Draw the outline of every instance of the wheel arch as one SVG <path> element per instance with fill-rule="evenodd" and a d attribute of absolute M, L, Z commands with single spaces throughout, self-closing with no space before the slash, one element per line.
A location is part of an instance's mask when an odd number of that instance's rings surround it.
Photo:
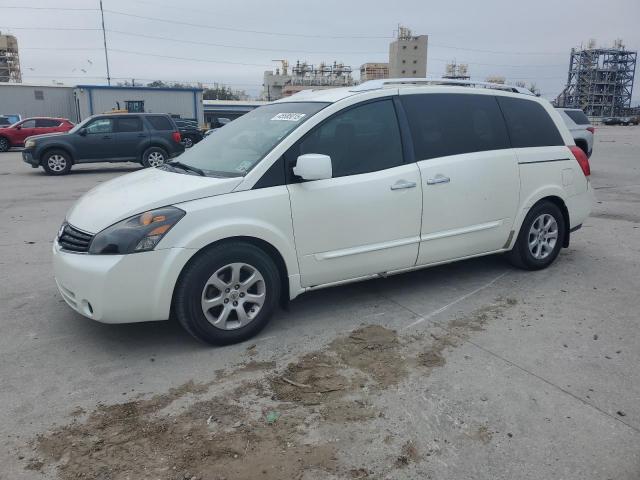
<path fill-rule="evenodd" d="M 41 165 L 47 153 L 55 150 L 59 150 L 65 152 L 69 157 L 72 164 L 75 164 L 75 160 L 74 156 L 72 152 L 68 147 L 59 145 L 53 145 L 51 146 L 45 146 L 37 157 L 40 165 Z"/>
<path fill-rule="evenodd" d="M 535 206 L 544 201 L 548 201 L 555 204 L 560 210 L 563 215 L 565 226 L 565 231 L 563 247 L 568 248 L 570 239 L 570 215 L 565 197 L 562 189 L 558 187 L 541 189 L 533 193 L 524 203 L 514 223 L 514 230 L 509 242 L 508 249 L 513 248 L 518 237 L 524 221 L 529 211 Z"/>
<path fill-rule="evenodd" d="M 173 288 L 172 299 L 172 306 L 176 290 L 182 279 L 183 274 L 189 265 L 196 261 L 203 254 L 207 251 L 218 246 L 231 243 L 242 242 L 250 244 L 260 249 L 272 258 L 278 270 L 280 276 L 281 290 L 279 302 L 284 307 L 288 304 L 290 296 L 290 291 L 289 278 L 287 266 L 283 256 L 277 248 L 266 240 L 254 236 L 238 235 L 214 241 L 197 250 L 185 264 L 182 268 Z"/>

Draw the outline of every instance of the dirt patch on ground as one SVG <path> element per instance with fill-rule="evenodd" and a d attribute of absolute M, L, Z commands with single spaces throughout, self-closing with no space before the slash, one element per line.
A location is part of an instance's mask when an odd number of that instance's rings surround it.
<path fill-rule="evenodd" d="M 431 369 L 445 365 L 444 353 L 447 348 L 459 345 L 471 332 L 482 328 L 492 317 L 499 316 L 512 301 L 499 298 L 496 303 L 449 323 L 446 336 L 431 335 L 428 348 L 424 350 L 425 338 L 419 335 L 400 341 L 396 332 L 377 325 L 365 326 L 334 340 L 324 350 L 308 353 L 278 372 L 274 362 L 252 360 L 230 372 L 215 372 L 215 380 L 207 384 L 187 383 L 164 394 L 115 405 L 100 405 L 92 412 L 74 409 L 72 422 L 37 437 L 32 443 L 36 455 L 28 459 L 25 468 L 35 471 L 56 467 L 59 479 L 125 480 L 136 479 L 201 480 L 261 478 L 267 480 L 314 478 L 366 478 L 374 472 L 367 467 L 342 465 L 337 460 L 342 448 L 333 435 L 349 423 L 367 426 L 383 414 L 376 406 L 376 396 L 407 378 L 410 366 L 420 365 Z M 414 442 L 409 441 L 401 445 L 399 455 L 391 450 L 385 466 L 377 465 L 376 475 L 402 468 L 423 458 Z M 488 432 L 476 434 L 481 441 L 491 436 Z"/>
<path fill-rule="evenodd" d="M 372 325 L 355 330 L 347 337 L 335 339 L 330 345 L 330 349 L 335 352 L 344 364 L 368 374 L 379 388 L 386 388 L 399 382 L 407 376 L 407 369 L 406 360 L 401 353 L 397 332 L 377 325 Z"/>

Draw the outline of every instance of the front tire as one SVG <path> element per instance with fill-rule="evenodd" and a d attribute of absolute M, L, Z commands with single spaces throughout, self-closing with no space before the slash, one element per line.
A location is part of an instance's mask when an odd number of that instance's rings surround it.
<path fill-rule="evenodd" d="M 41 164 L 43 168 L 48 175 L 59 176 L 68 174 L 71 170 L 72 166 L 72 160 L 69 154 L 62 150 L 50 150 L 45 152 L 41 160 Z"/>
<path fill-rule="evenodd" d="M 211 344 L 222 345 L 237 343 L 253 337 L 266 326 L 277 306 L 280 295 L 280 274 L 272 258 L 261 249 L 249 243 L 239 242 L 221 244 L 201 252 L 186 266 L 179 279 L 174 296 L 174 311 L 179 322 L 191 335 L 200 340 Z"/>
<path fill-rule="evenodd" d="M 0 137 L 0 152 L 6 152 L 8 151 L 10 147 L 9 140 L 5 137 Z"/>
<path fill-rule="evenodd" d="M 168 160 L 168 156 L 167 152 L 163 149 L 159 147 L 150 147 L 143 153 L 142 158 L 142 163 L 144 167 L 158 167 L 164 164 Z"/>
<path fill-rule="evenodd" d="M 564 216 L 557 205 L 548 201 L 542 201 L 535 205 L 528 213 L 522 225 L 514 248 L 508 254 L 508 259 L 513 265 L 523 269 L 532 270 L 544 269 L 553 263 L 557 257 L 564 243 L 566 229 Z"/>

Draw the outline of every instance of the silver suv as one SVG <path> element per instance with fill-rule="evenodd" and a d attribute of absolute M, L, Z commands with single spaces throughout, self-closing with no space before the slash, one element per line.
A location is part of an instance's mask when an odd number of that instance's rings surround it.
<path fill-rule="evenodd" d="M 591 124 L 588 118 L 581 109 L 567 108 L 557 108 L 557 109 L 571 133 L 575 141 L 576 146 L 580 147 L 587 155 L 589 158 L 592 154 L 595 129 Z"/>

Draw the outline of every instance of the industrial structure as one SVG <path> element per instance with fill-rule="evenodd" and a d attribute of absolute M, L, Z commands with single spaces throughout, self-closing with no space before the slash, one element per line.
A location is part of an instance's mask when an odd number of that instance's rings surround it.
<path fill-rule="evenodd" d="M 372 80 L 389 78 L 389 63 L 370 63 L 372 62 L 361 65 L 360 70 L 360 81 L 362 82 Z"/>
<path fill-rule="evenodd" d="M 0 82 L 8 83 L 6 82 L 20 83 L 22 80 L 19 57 L 18 44 L 16 37 L 12 35 L 8 35 L 0 33 Z"/>
<path fill-rule="evenodd" d="M 468 64 L 457 64 L 455 60 L 450 63 L 446 65 L 445 71 L 445 75 L 443 75 L 443 78 L 465 80 L 469 80 L 470 76 L 468 72 Z"/>
<path fill-rule="evenodd" d="M 589 117 L 598 117 L 622 115 L 631 107 L 631 102 L 637 55 L 637 51 L 630 51 L 626 49 L 621 40 L 617 40 L 612 48 L 596 48 L 595 41 L 591 40 L 586 48 L 575 49 L 571 50 L 567 84 L 555 102 L 557 106 L 582 109 Z"/>
<path fill-rule="evenodd" d="M 311 88 L 316 89 L 350 86 L 355 84 L 352 74 L 352 68 L 339 62 L 327 63 L 323 62 L 315 66 L 306 62 L 298 61 L 290 70 L 288 60 L 274 60 L 281 62 L 281 69 L 277 68 L 273 71 L 264 71 L 263 98 L 268 101 L 272 101 L 284 97 L 292 95 L 302 90 Z"/>
<path fill-rule="evenodd" d="M 424 35 L 414 36 L 409 28 L 399 26 L 396 39 L 389 45 L 389 77 L 394 78 L 400 77 L 423 78 L 427 76 L 427 58 L 428 36 Z"/>

